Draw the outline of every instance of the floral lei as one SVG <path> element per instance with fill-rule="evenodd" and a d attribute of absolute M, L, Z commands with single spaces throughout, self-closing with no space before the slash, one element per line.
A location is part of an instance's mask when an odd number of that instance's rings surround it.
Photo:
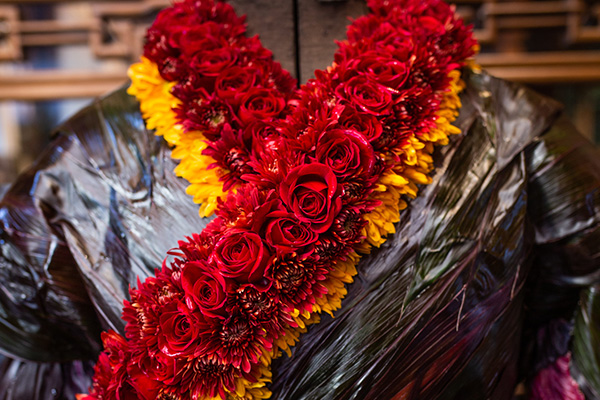
<path fill-rule="evenodd" d="M 340 43 L 332 65 L 300 88 L 255 37 L 246 38 L 244 18 L 237 17 L 230 5 L 212 0 L 182 0 L 162 12 L 148 32 L 143 60 L 130 68 L 132 84 L 128 92 L 138 98 L 148 129 L 153 129 L 173 147 L 172 157 L 180 160 L 175 173 L 191 182 L 187 191 L 200 205 L 200 216 L 217 215 L 201 233 L 187 237 L 154 274 L 131 290 L 123 312 L 126 339 L 112 331 L 102 334 L 105 350 L 99 357 L 90 394 L 78 399 L 264 399 L 270 397 L 271 361 L 293 346 L 309 324 L 318 322 L 320 312 L 334 313 L 347 293 L 345 284 L 352 282 L 360 256 L 383 244 L 409 199 L 417 196 L 418 184 L 429 184 L 434 146 L 447 144 L 449 135 L 461 132 L 452 125 L 460 106 L 458 94 L 463 87 L 459 70 L 478 49 L 469 29 L 455 15 L 453 9 L 440 0 L 369 0 L 370 14 L 354 21 L 348 29 L 348 40 Z"/>

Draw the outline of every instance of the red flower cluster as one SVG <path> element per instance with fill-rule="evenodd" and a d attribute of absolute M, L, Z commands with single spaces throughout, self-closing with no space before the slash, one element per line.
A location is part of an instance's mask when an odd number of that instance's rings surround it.
<path fill-rule="evenodd" d="M 172 92 L 182 103 L 175 111 L 185 130 L 200 131 L 209 140 L 209 146 L 204 152 L 215 160 L 214 167 L 220 167 L 228 173 L 222 178 L 225 191 L 244 182 L 243 175 L 252 171 L 247 162 L 256 158 L 253 153 L 259 151 L 260 145 L 255 145 L 258 135 L 267 135 L 276 131 L 270 123 L 286 115 L 286 102 L 296 89 L 296 81 L 272 59 L 272 53 L 263 47 L 257 37 L 246 38 L 244 17 L 238 18 L 230 5 L 214 1 L 182 1 L 160 13 L 147 35 L 144 56 L 158 65 L 160 74 L 165 80 L 177 82 Z"/>
<path fill-rule="evenodd" d="M 114 333 L 104 335 L 105 352 L 99 358 L 91 399 L 201 399 L 208 396 L 235 397 L 237 381 L 256 382 L 261 375 L 262 357 L 277 349 L 277 341 L 299 326 L 297 316 L 311 312 L 328 290 L 323 281 L 365 238 L 366 215 L 380 204 L 371 197 L 382 174 L 392 168 L 409 134 L 422 134 L 433 126 L 442 96 L 449 84 L 449 74 L 473 54 L 474 42 L 468 30 L 442 0 L 369 1 L 373 14 L 355 20 L 348 30 L 348 41 L 341 43 L 332 67 L 322 72 L 292 95 L 293 80 L 272 59 L 256 38 L 245 38 L 243 20 L 236 17 L 230 6 L 210 0 L 186 0 L 161 13 L 149 33 L 144 55 L 156 63 L 164 79 L 177 82 L 172 93 L 183 102 L 176 111 L 184 128 L 201 131 L 210 143 L 205 153 L 215 159 L 215 164 L 229 172 L 223 178 L 226 188 L 235 187 L 217 209 L 217 216 L 204 231 L 182 241 L 160 271 L 130 291 L 131 300 L 125 302 L 126 340 Z"/>

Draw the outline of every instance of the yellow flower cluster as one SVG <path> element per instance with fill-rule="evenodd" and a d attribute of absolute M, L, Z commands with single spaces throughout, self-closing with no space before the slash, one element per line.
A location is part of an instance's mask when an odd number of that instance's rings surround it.
<path fill-rule="evenodd" d="M 198 131 L 188 131 L 184 133 L 183 127 L 178 122 L 174 111 L 181 103 L 171 92 L 175 82 L 168 82 L 160 76 L 157 65 L 142 56 L 141 62 L 130 66 L 129 75 L 132 83 L 128 90 L 129 94 L 135 96 L 140 103 L 140 108 L 148 130 L 155 130 L 156 136 L 162 136 L 173 149 L 171 156 L 175 159 L 180 160 L 175 170 L 176 175 L 185 179 L 190 183 L 186 191 L 200 207 L 199 213 L 202 218 L 212 215 L 217 206 L 219 198 L 224 197 L 223 186 L 219 179 L 224 174 L 220 168 L 208 168 L 214 161 L 211 157 L 201 154 L 207 146 L 204 135 Z"/>

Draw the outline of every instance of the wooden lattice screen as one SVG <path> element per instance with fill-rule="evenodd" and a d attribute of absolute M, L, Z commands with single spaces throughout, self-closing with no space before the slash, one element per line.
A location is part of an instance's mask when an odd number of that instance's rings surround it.
<path fill-rule="evenodd" d="M 159 10 L 174 0 L 0 0 L 0 119 L 13 111 L 2 111 L 2 104 L 17 101 L 34 102 L 55 99 L 88 98 L 100 95 L 124 84 L 128 65 L 138 59 L 142 46 L 144 32 Z M 569 90 L 569 98 L 573 98 L 572 116 L 589 137 L 599 131 L 597 122 L 600 111 L 600 91 L 589 92 L 589 88 L 600 82 L 600 0 L 456 0 L 458 13 L 475 26 L 475 34 L 483 48 L 477 61 L 494 75 L 531 84 L 543 85 L 542 90 L 577 83 L 585 83 L 585 96 Z M 333 41 L 344 37 L 347 16 L 356 17 L 366 13 L 365 0 L 230 0 L 238 12 L 248 14 L 249 32 L 260 34 L 265 46 L 273 50 L 276 58 L 302 82 L 311 77 L 315 68 L 322 69 L 330 63 L 336 47 Z M 18 122 L 12 123 L 5 118 L 0 123 L 0 140 L 14 140 L 19 135 Z M 18 149 L 2 147 L 0 141 L 0 167 L 4 158 L 18 159 Z M 75 46 L 79 52 L 69 52 Z"/>
<path fill-rule="evenodd" d="M 69 0 L 0 0 L 0 63 L 16 65 L 25 61 L 26 49 L 33 46 L 56 47 L 77 44 L 87 44 L 94 56 L 101 60 L 116 59 L 124 61 L 122 67 L 109 70 L 73 70 L 66 72 L 58 70 L 26 71 L 3 72 L 0 76 L 0 99 L 41 99 L 95 96 L 125 82 L 125 66 L 138 57 L 145 29 L 157 11 L 169 4 L 170 0 L 83 1 Z M 566 82 L 600 80 L 600 2 L 579 0 L 528 1 L 460 0 L 456 3 L 459 12 L 476 27 L 476 35 L 484 49 L 478 61 L 495 75 L 525 82 Z M 345 23 L 344 15 L 357 16 L 364 12 L 364 1 L 283 0 L 271 1 L 249 0 L 232 1 L 238 10 L 249 14 L 250 27 L 269 41 L 276 54 L 288 67 L 300 60 L 300 79 L 308 78 L 314 65 L 323 68 L 331 57 L 333 39 L 341 37 Z M 81 2 L 82 17 L 38 19 L 26 17 L 26 9 L 41 6 L 51 9 L 51 14 L 61 7 Z M 299 58 L 293 56 L 299 44 Z"/>
<path fill-rule="evenodd" d="M 108 70 L 75 70 L 64 71 L 57 69 L 52 69 L 29 71 L 16 68 L 10 73 L 6 72 L 0 75 L 0 98 L 25 100 L 96 96 L 116 87 L 125 81 L 125 66 L 138 57 L 145 29 L 155 12 L 169 4 L 169 0 L 109 1 L 31 1 L 25 0 L 11 1 L 1 0 L 0 5 L 0 62 L 9 63 L 13 65 L 27 64 L 27 49 L 33 47 L 55 47 L 84 44 L 89 46 L 93 55 L 100 60 L 107 59 L 116 59 L 123 60 L 121 67 Z M 43 7 L 53 18 L 35 19 L 35 7 Z M 60 17 L 60 7 L 69 6 L 76 11 L 71 15 Z M 76 3 L 81 3 L 79 9 L 72 7 Z"/>

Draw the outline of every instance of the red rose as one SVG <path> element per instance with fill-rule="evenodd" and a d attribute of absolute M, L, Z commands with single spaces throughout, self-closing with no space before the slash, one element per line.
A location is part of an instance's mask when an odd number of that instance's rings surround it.
<path fill-rule="evenodd" d="M 196 305 L 203 314 L 208 317 L 222 318 L 226 311 L 224 307 L 227 298 L 226 293 L 226 283 L 224 277 L 217 271 L 207 266 L 206 263 L 199 261 L 194 261 L 185 263 L 181 275 L 181 283 L 185 293 L 185 297 L 188 308 L 193 309 Z"/>
<path fill-rule="evenodd" d="M 193 70 L 206 76 L 211 76 L 215 77 L 221 73 L 225 69 L 231 67 L 235 63 L 238 56 L 238 50 L 230 47 L 220 47 L 210 51 L 203 51 L 198 53 L 190 62 L 190 66 Z"/>
<path fill-rule="evenodd" d="M 302 255 L 306 255 L 310 251 L 305 247 L 315 242 L 318 238 L 318 235 L 295 218 L 293 214 L 290 214 L 284 211 L 274 211 L 266 217 L 271 218 L 267 225 L 265 233 L 267 243 L 276 249 L 278 254 L 285 254 L 295 252 L 302 248 L 306 248 Z"/>
<path fill-rule="evenodd" d="M 336 89 L 336 93 L 340 98 L 344 99 L 349 103 L 358 107 L 367 113 L 378 116 L 388 114 L 393 104 L 391 92 L 385 87 L 371 80 L 364 76 L 358 75 L 339 85 Z"/>
<path fill-rule="evenodd" d="M 257 139 L 263 139 L 271 137 L 279 137 L 280 135 L 274 123 L 256 120 L 247 125 L 244 129 L 244 138 L 252 138 L 253 141 Z M 259 151 L 258 147 L 256 150 Z"/>
<path fill-rule="evenodd" d="M 374 53 L 362 55 L 354 70 L 367 75 L 376 82 L 382 85 L 396 90 L 400 89 L 408 77 L 409 69 L 406 63 L 387 57 Z"/>
<path fill-rule="evenodd" d="M 342 188 L 338 183 L 335 174 L 329 166 L 319 163 L 313 163 L 298 166 L 291 170 L 280 186 L 280 192 L 282 200 L 300 221 L 310 224 L 312 230 L 318 233 L 325 232 L 331 225 L 334 219 L 341 209 L 341 198 Z"/>
<path fill-rule="evenodd" d="M 176 385 L 180 380 L 179 372 L 185 365 L 185 359 L 168 356 L 159 351 L 154 354 L 145 353 L 139 363 L 141 370 L 150 378 L 169 386 Z"/>
<path fill-rule="evenodd" d="M 375 116 L 355 110 L 353 107 L 345 106 L 338 119 L 338 124 L 347 129 L 354 130 L 361 134 L 370 142 L 374 141 L 381 136 L 383 129 L 381 124 Z"/>
<path fill-rule="evenodd" d="M 129 382 L 137 395 L 134 399 L 155 400 L 159 392 L 161 386 L 161 382 L 148 376 L 147 372 L 138 363 L 130 363 L 127 368 L 127 372 L 129 376 Z"/>
<path fill-rule="evenodd" d="M 354 176 L 361 174 L 370 176 L 372 172 L 375 160 L 373 148 L 363 136 L 352 130 L 347 130 L 333 129 L 322 133 L 317 143 L 315 156 L 318 161 L 329 166 L 342 181 Z"/>
<path fill-rule="evenodd" d="M 241 101 L 239 112 L 239 116 L 242 121 L 247 124 L 255 120 L 269 121 L 274 119 L 285 109 L 285 101 L 281 94 L 272 89 L 257 88 L 253 88 L 245 94 Z"/>
<path fill-rule="evenodd" d="M 233 66 L 221 72 L 216 80 L 215 87 L 216 93 L 220 98 L 229 100 L 233 104 L 237 104 L 243 95 L 254 86 L 257 80 L 257 70 L 246 67 Z"/>
<path fill-rule="evenodd" d="M 260 236 L 253 232 L 249 231 L 241 231 L 237 230 L 226 233 L 216 244 L 212 255 L 219 268 L 222 275 L 235 280 L 240 283 L 257 283 L 263 279 L 266 266 L 270 263 L 272 256 L 264 244 Z"/>
<path fill-rule="evenodd" d="M 176 301 L 169 304 L 163 309 L 160 318 L 160 332 L 158 338 L 158 345 L 162 352 L 170 356 L 184 355 L 192 353 L 194 349 L 193 345 L 197 336 L 199 321 L 195 315 L 191 313 L 184 303 L 180 301 Z"/>
<path fill-rule="evenodd" d="M 223 46 L 222 41 L 216 36 L 211 33 L 211 24 L 201 24 L 203 25 L 191 26 L 179 26 L 174 28 L 170 33 L 168 41 L 169 45 L 174 48 L 180 49 L 184 56 L 190 57 L 200 52 L 205 52 L 217 49 Z"/>

